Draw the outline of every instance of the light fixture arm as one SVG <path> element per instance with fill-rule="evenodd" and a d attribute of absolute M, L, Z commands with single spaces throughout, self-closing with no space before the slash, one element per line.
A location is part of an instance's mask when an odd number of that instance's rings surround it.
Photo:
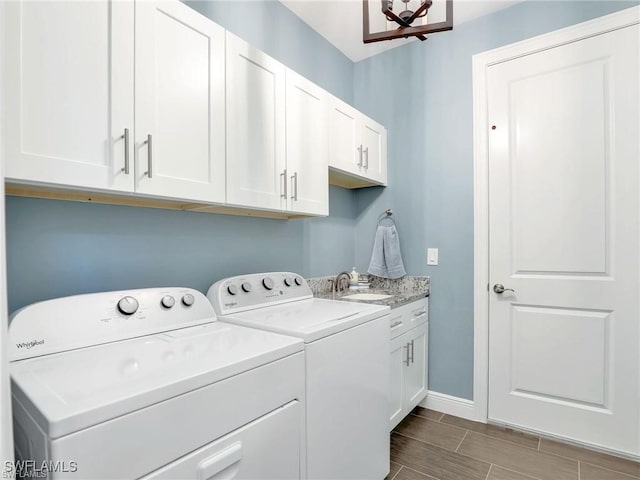
<path fill-rule="evenodd" d="M 433 0 L 425 0 L 417 10 L 409 16 L 403 19 L 392 11 L 391 6 L 391 0 L 382 0 L 382 13 L 388 21 L 392 21 L 398 24 L 398 28 L 391 30 L 385 30 L 377 32 L 370 31 L 369 6 L 369 2 L 376 2 L 381 0 L 363 0 L 363 39 L 364 43 L 368 43 L 415 36 L 422 40 L 426 40 L 426 35 L 433 33 L 450 30 L 453 28 L 453 0 L 444 0 L 445 4 L 446 16 L 445 21 L 434 23 L 412 26 L 411 23 L 421 16 L 424 16 L 433 3 Z"/>
<path fill-rule="evenodd" d="M 383 11 L 383 12 L 386 16 L 392 20 L 393 20 L 401 26 L 406 28 L 411 27 L 411 23 L 408 21 L 403 20 L 403 19 L 398 16 L 391 10 L 387 8 L 388 9 Z M 426 40 L 426 37 L 422 35 L 417 35 L 418 38 L 422 41 Z"/>
<path fill-rule="evenodd" d="M 423 12 L 427 13 L 425 12 L 432 6 L 433 2 L 432 0 L 425 0 L 422 4 L 413 14 L 407 21 L 407 23 L 412 24 Z"/>

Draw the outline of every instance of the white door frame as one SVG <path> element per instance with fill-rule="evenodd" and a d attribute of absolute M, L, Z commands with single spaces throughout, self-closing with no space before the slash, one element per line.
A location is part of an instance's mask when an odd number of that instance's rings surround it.
<path fill-rule="evenodd" d="M 9 366 L 7 354 L 8 334 L 7 290 L 6 286 L 5 259 L 6 258 L 4 190 L 3 129 L 3 119 L 0 115 L 0 424 L 3 428 L 0 432 L 0 477 L 3 473 L 7 473 L 6 462 L 12 462 L 14 452 L 12 426 L 11 397 L 9 375 Z M 3 67 L 0 62 L 0 113 L 4 104 L 2 90 Z M 3 25 L 3 5 L 0 5 L 0 25 Z M 2 38 L 0 34 L 0 53 L 3 47 Z"/>
<path fill-rule="evenodd" d="M 488 323 L 489 309 L 489 259 L 488 160 L 488 141 L 487 70 L 489 66 L 629 26 L 640 23 L 640 5 L 592 20 L 496 49 L 481 53 L 473 56 L 473 102 L 474 146 L 474 381 L 473 394 L 474 416 L 477 421 L 486 422 L 488 417 L 488 377 L 489 373 L 488 360 L 489 354 L 488 347 L 489 327 Z"/>

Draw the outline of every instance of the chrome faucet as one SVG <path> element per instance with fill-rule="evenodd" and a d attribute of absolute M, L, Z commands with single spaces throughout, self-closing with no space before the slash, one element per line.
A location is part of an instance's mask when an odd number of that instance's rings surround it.
<path fill-rule="evenodd" d="M 344 271 L 338 274 L 334 280 L 333 278 L 332 287 L 332 293 L 343 291 L 349 288 L 349 283 L 351 276 L 349 272 Z"/>

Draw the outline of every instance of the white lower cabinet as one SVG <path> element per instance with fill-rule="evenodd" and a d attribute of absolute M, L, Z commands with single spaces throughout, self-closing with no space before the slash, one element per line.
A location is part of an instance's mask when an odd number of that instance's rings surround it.
<path fill-rule="evenodd" d="M 390 391 L 390 431 L 425 398 L 427 393 L 428 351 L 428 299 L 424 299 L 393 310 L 391 314 L 391 333 L 390 356 L 391 368 Z"/>

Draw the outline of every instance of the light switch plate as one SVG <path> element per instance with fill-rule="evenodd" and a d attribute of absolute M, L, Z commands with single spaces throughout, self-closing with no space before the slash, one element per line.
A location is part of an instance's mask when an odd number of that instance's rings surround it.
<path fill-rule="evenodd" d="M 427 251 L 427 265 L 438 265 L 438 248 L 428 248 Z"/>

